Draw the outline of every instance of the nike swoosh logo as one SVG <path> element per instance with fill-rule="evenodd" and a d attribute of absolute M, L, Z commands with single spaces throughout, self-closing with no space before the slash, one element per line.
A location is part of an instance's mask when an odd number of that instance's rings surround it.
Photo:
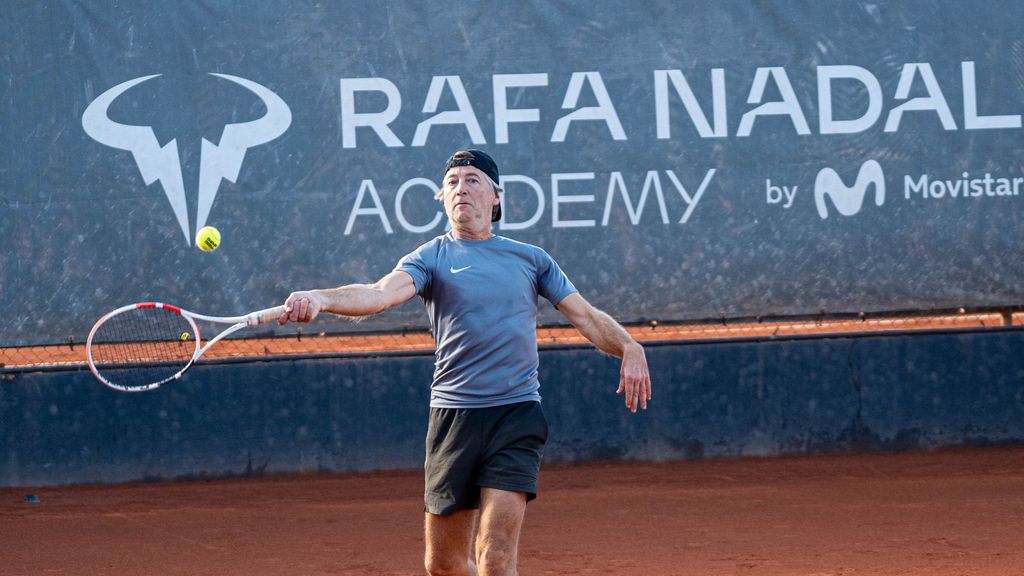
<path fill-rule="evenodd" d="M 450 267 L 450 271 L 452 274 L 456 274 L 468 269 L 472 267 L 471 266 L 467 266 L 465 267 L 456 269 L 455 267 Z"/>

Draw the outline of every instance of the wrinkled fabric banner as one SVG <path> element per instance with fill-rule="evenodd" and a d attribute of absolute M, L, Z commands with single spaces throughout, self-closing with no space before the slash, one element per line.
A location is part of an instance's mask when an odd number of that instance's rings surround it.
<path fill-rule="evenodd" d="M 206 314 L 231 315 L 280 303 L 292 290 L 377 280 L 403 255 L 446 229 L 443 211 L 433 196 L 448 154 L 460 147 L 488 149 L 500 165 L 505 215 L 494 232 L 548 249 L 588 300 L 623 321 L 1014 305 L 1021 303 L 1024 274 L 1015 250 L 1022 234 L 1024 74 L 1023 5 L 1013 2 L 646 2 L 525 2 L 380 3 L 110 2 L 13 2 L 3 23 L 0 201 L 0 308 L 7 321 L 3 346 L 83 339 L 94 319 L 109 309 L 134 301 L 161 300 Z M 325 319 L 320 330 L 369 330 L 427 326 L 421 304 L 416 301 L 358 324 Z M 216 252 L 200 253 L 192 238 L 203 225 L 217 226 L 224 240 Z M 561 319 L 546 305 L 543 323 Z"/>

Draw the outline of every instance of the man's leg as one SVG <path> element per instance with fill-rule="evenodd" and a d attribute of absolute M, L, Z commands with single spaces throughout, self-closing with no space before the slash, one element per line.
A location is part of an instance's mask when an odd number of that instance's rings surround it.
<path fill-rule="evenodd" d="M 431 576 L 477 576 L 476 568 L 473 562 L 474 550 L 473 534 L 477 513 L 475 509 L 459 510 L 448 516 L 425 513 L 425 545 L 426 549 L 424 562 L 427 573 Z"/>
<path fill-rule="evenodd" d="M 520 533 L 524 518 L 527 504 L 527 497 L 525 493 L 508 491 L 490 488 L 481 488 L 481 504 L 476 543 L 476 561 L 480 576 L 515 576 L 517 572 L 518 546 Z"/>

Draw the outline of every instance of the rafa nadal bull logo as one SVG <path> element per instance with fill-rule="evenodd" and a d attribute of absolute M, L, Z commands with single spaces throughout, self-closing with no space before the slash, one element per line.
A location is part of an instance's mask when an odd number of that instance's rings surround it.
<path fill-rule="evenodd" d="M 187 242 L 191 245 L 191 234 L 182 172 L 176 138 L 161 147 L 152 127 L 116 123 L 108 117 L 108 110 L 115 99 L 135 86 L 160 75 L 156 74 L 137 78 L 124 82 L 104 92 L 89 105 L 82 116 L 82 124 L 86 133 L 97 142 L 110 147 L 131 152 L 146 185 L 159 180 Z M 218 145 L 202 138 L 201 149 L 196 230 L 201 229 L 205 224 L 222 179 L 236 183 L 247 149 L 273 141 L 290 127 L 292 117 L 289 107 L 277 94 L 261 85 L 246 79 L 225 74 L 210 74 L 235 83 L 254 93 L 266 105 L 266 115 L 250 122 L 225 124 Z"/>

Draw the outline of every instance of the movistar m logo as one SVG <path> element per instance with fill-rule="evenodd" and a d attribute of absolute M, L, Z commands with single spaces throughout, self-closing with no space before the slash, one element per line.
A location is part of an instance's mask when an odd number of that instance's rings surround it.
<path fill-rule="evenodd" d="M 814 192 L 815 202 L 819 216 L 823 219 L 828 218 L 828 209 L 824 198 L 829 198 L 837 211 L 844 216 L 851 216 L 857 214 L 861 209 L 870 186 L 874 185 L 874 198 L 876 206 L 882 206 L 885 201 L 885 183 L 883 171 L 879 163 L 874 160 L 868 160 L 860 167 L 856 180 L 852 186 L 846 186 L 836 171 L 831 168 L 825 168 L 819 171 L 816 178 Z"/>
<path fill-rule="evenodd" d="M 89 105 L 82 116 L 82 124 L 86 133 L 96 141 L 110 147 L 131 152 L 146 185 L 159 180 L 187 242 L 191 245 L 191 233 L 181 165 L 176 138 L 161 147 L 152 127 L 121 124 L 109 119 L 108 109 L 117 98 L 137 85 L 161 75 L 157 74 L 137 78 L 124 82 L 104 92 Z M 225 125 L 218 144 L 202 139 L 201 148 L 197 216 L 195 230 L 202 228 L 205 224 L 222 179 L 235 183 L 247 150 L 273 140 L 285 132 L 290 125 L 292 117 L 289 107 L 276 93 L 261 85 L 246 79 L 225 74 L 211 73 L 211 75 L 233 82 L 249 90 L 262 100 L 266 107 L 266 115 L 253 121 Z"/>

